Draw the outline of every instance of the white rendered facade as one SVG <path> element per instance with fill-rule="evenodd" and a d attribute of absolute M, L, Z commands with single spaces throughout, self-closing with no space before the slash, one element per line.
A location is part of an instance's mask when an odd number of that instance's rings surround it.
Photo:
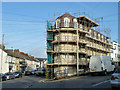
<path fill-rule="evenodd" d="M 119 66 L 120 66 L 120 44 L 116 43 L 118 42 L 113 41 L 112 44 L 111 54 L 111 58 L 116 65 Z"/>
<path fill-rule="evenodd" d="M 9 63 L 7 61 L 7 53 L 5 52 L 1 49 L 0 50 L 0 73 L 4 73 L 9 72 Z"/>

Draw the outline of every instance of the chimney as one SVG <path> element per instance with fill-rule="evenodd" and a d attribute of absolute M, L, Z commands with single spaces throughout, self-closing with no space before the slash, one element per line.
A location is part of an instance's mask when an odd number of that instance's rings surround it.
<path fill-rule="evenodd" d="M 24 54 L 27 56 L 28 56 L 28 53 Z"/>
<path fill-rule="evenodd" d="M 7 49 L 8 52 L 13 52 L 13 49 Z"/>
<path fill-rule="evenodd" d="M 34 56 L 32 56 L 30 57 L 34 59 Z"/>
<path fill-rule="evenodd" d="M 14 52 L 19 52 L 19 49 L 14 49 Z"/>
<path fill-rule="evenodd" d="M 22 53 L 21 51 L 20 54 L 24 55 L 23 51 Z"/>

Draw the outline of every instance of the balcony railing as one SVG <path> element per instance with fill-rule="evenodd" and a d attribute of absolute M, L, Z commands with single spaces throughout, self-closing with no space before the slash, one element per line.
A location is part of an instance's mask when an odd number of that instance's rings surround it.
<path fill-rule="evenodd" d="M 106 47 L 106 48 L 102 46 L 93 44 L 88 43 L 87 46 L 90 47 L 98 49 L 98 50 L 107 51 L 109 52 L 110 51 L 109 48 Z"/>
<path fill-rule="evenodd" d="M 54 64 L 76 64 L 77 62 L 76 61 L 78 60 L 74 59 L 68 59 L 70 58 L 67 59 L 63 58 L 61 59 L 54 59 Z"/>
<path fill-rule="evenodd" d="M 77 47 L 66 47 L 68 46 L 64 47 L 60 46 L 59 48 L 54 48 L 54 51 L 57 52 L 77 52 Z M 79 52 L 82 53 L 87 53 L 85 48 L 79 48 Z"/>
<path fill-rule="evenodd" d="M 79 52 L 87 53 L 85 48 L 81 48 L 80 47 Z"/>
<path fill-rule="evenodd" d="M 109 40 L 105 41 L 101 40 L 94 37 L 92 37 L 88 35 L 85 35 L 88 37 L 95 40 L 105 44 L 111 45 L 111 42 L 107 41 Z"/>
<path fill-rule="evenodd" d="M 77 36 L 72 36 L 64 37 L 66 36 L 62 36 L 58 39 L 56 39 L 53 41 L 54 42 L 52 43 L 61 41 L 66 42 L 77 42 Z M 79 38 L 78 41 L 78 42 L 83 43 L 87 42 L 84 40 L 86 39 L 83 39 Z"/>
<path fill-rule="evenodd" d="M 54 51 L 72 51 L 76 52 L 77 48 L 75 47 L 76 48 L 71 47 L 63 46 L 65 47 L 60 46 L 55 48 L 54 47 Z"/>

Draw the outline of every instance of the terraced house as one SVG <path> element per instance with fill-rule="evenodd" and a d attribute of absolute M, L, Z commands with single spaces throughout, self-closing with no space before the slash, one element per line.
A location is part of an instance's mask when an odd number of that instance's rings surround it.
<path fill-rule="evenodd" d="M 4 73 L 11 72 L 20 71 L 24 72 L 26 70 L 35 70 L 40 67 L 40 61 L 38 59 L 34 58 L 35 57 L 27 54 L 28 53 L 20 52 L 19 49 L 13 49 L 15 50 L 11 49 L 5 49 L 5 45 L 1 45 L 0 43 L 0 73 Z"/>
<path fill-rule="evenodd" d="M 108 39 L 110 38 L 102 34 L 94 29 L 95 27 L 99 26 L 99 24 L 88 18 L 84 16 L 76 17 L 73 16 L 68 13 L 65 13 L 65 14 L 57 18 L 53 26 L 50 22 L 48 22 L 47 29 L 47 50 L 48 62 L 47 66 L 53 71 L 53 75 L 51 76 L 55 75 L 57 77 L 71 76 L 76 75 L 77 63 L 77 38 L 78 40 L 78 42 L 79 68 L 87 68 L 89 64 L 89 60 L 91 56 L 100 55 L 105 55 L 110 56 L 110 53 L 111 43 L 109 43 Z M 77 37 L 77 28 L 78 29 L 78 39 Z"/>

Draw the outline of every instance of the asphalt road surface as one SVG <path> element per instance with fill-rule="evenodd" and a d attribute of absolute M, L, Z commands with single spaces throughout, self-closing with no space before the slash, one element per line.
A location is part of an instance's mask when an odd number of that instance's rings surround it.
<path fill-rule="evenodd" d="M 108 88 L 112 90 L 111 88 L 110 81 L 110 77 L 111 75 L 110 74 L 106 76 L 94 76 L 88 75 L 84 76 L 74 77 L 68 79 L 64 79 L 52 81 L 47 81 L 46 82 L 45 77 L 41 77 L 33 75 L 31 76 L 25 76 L 21 78 L 18 78 L 13 80 L 3 81 L 2 84 L 2 88 Z"/>

